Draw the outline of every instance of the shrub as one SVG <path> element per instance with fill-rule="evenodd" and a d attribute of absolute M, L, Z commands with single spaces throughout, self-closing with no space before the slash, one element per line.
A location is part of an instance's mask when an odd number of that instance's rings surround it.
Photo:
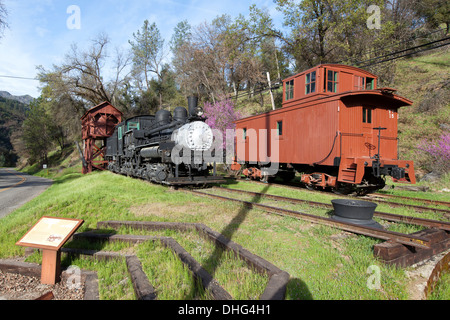
<path fill-rule="evenodd" d="M 418 149 L 422 151 L 421 152 L 426 154 L 430 159 L 430 169 L 433 171 L 444 174 L 450 171 L 450 132 L 446 132 L 437 139 L 433 141 L 428 140 L 424 140 L 418 145 Z"/>
<path fill-rule="evenodd" d="M 213 129 L 217 129 L 221 131 L 224 139 L 223 144 L 224 149 L 226 136 L 225 134 L 227 129 L 234 129 L 235 125 L 233 122 L 241 118 L 241 114 L 236 110 L 233 102 L 229 99 L 224 99 L 213 104 L 206 102 L 203 107 L 205 115 L 207 118 L 206 123 Z"/>

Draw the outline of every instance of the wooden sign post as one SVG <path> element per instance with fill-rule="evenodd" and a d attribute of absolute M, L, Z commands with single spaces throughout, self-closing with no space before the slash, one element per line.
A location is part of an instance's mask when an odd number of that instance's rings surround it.
<path fill-rule="evenodd" d="M 84 222 L 85 220 L 48 217 L 44 216 L 16 243 L 16 245 L 41 249 L 43 250 L 41 277 L 41 283 L 44 284 L 53 285 L 60 281 L 61 271 L 61 248 L 75 232 Z"/>

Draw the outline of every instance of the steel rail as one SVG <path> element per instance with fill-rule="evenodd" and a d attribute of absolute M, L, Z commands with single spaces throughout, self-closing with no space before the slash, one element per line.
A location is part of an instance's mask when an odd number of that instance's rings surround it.
<path fill-rule="evenodd" d="M 406 204 L 394 202 L 391 202 L 386 200 L 366 198 L 368 200 L 379 203 L 382 203 L 392 207 L 406 207 L 414 209 L 419 212 L 424 211 L 432 211 L 438 213 L 442 213 L 447 216 L 450 216 L 450 210 L 435 208 L 422 206 Z M 360 198 L 363 199 L 365 198 Z"/>
<path fill-rule="evenodd" d="M 220 200 L 230 201 L 242 204 L 250 208 L 257 208 L 270 213 L 275 213 L 280 215 L 292 217 L 310 222 L 321 224 L 340 229 L 346 231 L 385 240 L 392 240 L 405 245 L 425 249 L 429 249 L 431 245 L 429 240 L 423 237 L 414 236 L 391 231 L 382 230 L 370 227 L 361 226 L 356 224 L 347 223 L 313 215 L 291 210 L 279 208 L 247 201 L 234 199 L 195 190 L 185 190 L 186 192 L 190 192 L 194 194 Z"/>
<path fill-rule="evenodd" d="M 377 211 L 375 211 L 374 216 L 378 217 L 384 220 L 394 222 L 399 222 L 416 225 L 432 228 L 436 228 L 441 229 L 446 231 L 450 231 L 450 223 L 448 222 L 434 220 L 415 217 L 409 216 L 405 216 L 394 214 Z M 286 197 L 267 194 L 252 192 L 244 190 L 232 189 L 220 187 L 214 187 L 213 189 L 229 192 L 236 193 L 245 193 L 252 196 L 264 197 L 268 199 L 279 201 L 284 201 L 294 203 L 308 204 L 325 208 L 333 209 L 333 206 L 330 204 L 319 202 L 307 200 Z"/>
<path fill-rule="evenodd" d="M 374 193 L 369 196 L 376 197 L 384 198 L 399 199 L 411 201 L 421 202 L 433 205 L 439 205 L 446 206 L 450 208 L 450 202 L 437 200 L 428 199 L 420 198 L 416 198 L 404 196 L 395 195 L 389 194 Z"/>
<path fill-rule="evenodd" d="M 414 209 L 419 212 L 428 211 L 439 213 L 443 213 L 446 217 L 450 217 L 450 210 L 436 208 L 407 204 L 392 202 L 386 200 L 378 199 L 369 199 L 372 201 L 378 203 L 382 203 L 388 205 L 392 207 L 408 207 Z M 286 183 L 282 184 L 278 183 L 269 183 L 264 185 L 283 187 L 290 188 L 294 190 L 299 190 L 299 189 L 303 192 L 309 192 L 313 193 L 322 192 L 323 194 L 323 191 L 306 190 L 298 184 L 294 183 Z M 253 180 L 249 180 L 248 182 L 262 184 L 263 182 Z M 341 195 L 341 197 L 351 199 L 356 197 Z M 363 200 L 368 198 L 363 198 L 359 197 L 358 199 L 362 199 Z"/>

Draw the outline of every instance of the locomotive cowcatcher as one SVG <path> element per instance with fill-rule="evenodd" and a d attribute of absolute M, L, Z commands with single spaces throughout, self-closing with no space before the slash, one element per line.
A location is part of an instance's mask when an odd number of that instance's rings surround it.
<path fill-rule="evenodd" d="M 412 101 L 395 94 L 396 90 L 389 88 L 377 88 L 378 79 L 376 75 L 355 67 L 335 64 L 323 64 L 289 77 L 283 80 L 283 99 L 282 108 L 266 113 L 246 118 L 236 121 L 236 161 L 231 168 L 240 171 L 249 178 L 258 178 L 266 181 L 271 177 L 279 176 L 285 180 L 292 180 L 297 172 L 301 173 L 301 181 L 309 188 L 329 188 L 340 193 L 350 193 L 355 191 L 360 195 L 385 187 L 385 176 L 390 176 L 396 181 L 415 183 L 414 165 L 412 161 L 398 160 L 398 108 L 412 105 Z M 279 150 L 272 150 L 268 153 L 278 152 L 278 172 L 269 174 L 265 170 L 264 147 L 268 150 L 275 140 Z M 265 133 L 264 129 L 268 130 L 270 138 L 266 138 L 261 145 L 261 132 Z"/>

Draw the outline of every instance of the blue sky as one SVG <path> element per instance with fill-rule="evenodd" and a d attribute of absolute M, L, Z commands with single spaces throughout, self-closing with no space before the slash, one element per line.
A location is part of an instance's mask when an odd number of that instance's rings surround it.
<path fill-rule="evenodd" d="M 8 21 L 9 27 L 0 39 L 0 76 L 36 77 L 36 66 L 41 65 L 48 69 L 54 64 L 58 64 L 62 62 L 71 45 L 75 42 L 81 49 L 89 46 L 92 39 L 102 32 L 107 34 L 111 40 L 109 50 L 112 54 L 115 47 L 129 49 L 128 40 L 132 39 L 132 34 L 141 28 L 145 19 L 156 23 L 162 35 L 168 43 L 177 23 L 182 20 L 187 19 L 192 26 L 211 20 L 217 16 L 226 13 L 234 17 L 240 14 L 248 16 L 250 4 L 255 4 L 261 8 L 267 8 L 274 19 L 281 19 L 272 0 L 235 0 L 231 1 L 217 0 L 100 0 L 3 0 L 8 12 Z M 22 95 L 29 94 L 34 97 L 40 96 L 39 83 L 35 81 L 0 77 L 0 91 L 7 91 L 15 95 Z M 79 7 L 80 29 L 69 29 L 66 21 L 74 15 L 73 11 L 67 12 L 71 4 Z"/>

